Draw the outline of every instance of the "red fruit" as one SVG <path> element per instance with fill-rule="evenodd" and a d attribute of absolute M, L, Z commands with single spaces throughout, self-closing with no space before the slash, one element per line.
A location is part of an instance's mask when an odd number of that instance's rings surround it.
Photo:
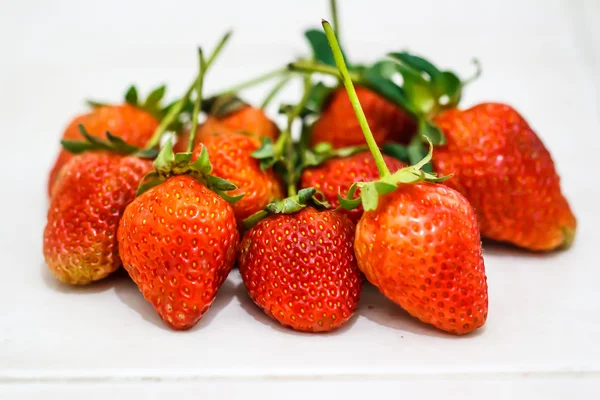
<path fill-rule="evenodd" d="M 482 326 L 486 321 L 488 310 L 487 285 L 478 226 L 474 211 L 465 198 L 457 192 L 442 185 L 421 183 L 412 185 L 403 185 L 390 194 L 380 196 L 377 210 L 364 213 L 357 226 L 354 248 L 359 267 L 370 281 L 387 297 L 398 304 L 413 316 L 442 330 L 456 334 L 464 334 Z"/>
<path fill-rule="evenodd" d="M 126 207 L 135 197 L 138 186 L 143 176 L 152 169 L 151 162 L 134 157 L 102 152 L 89 152 L 74 157 L 64 166 L 54 188 L 54 193 L 49 207 L 43 245 L 44 256 L 49 268 L 60 281 L 71 284 L 86 284 L 103 278 L 117 269 L 120 265 L 116 234 L 120 218 Z"/>
<path fill-rule="evenodd" d="M 358 182 L 367 182 L 375 180 L 379 178 L 379 173 L 372 155 L 368 151 L 346 157 L 330 159 L 320 166 L 306 169 L 302 174 L 301 179 L 301 187 L 305 188 L 313 187 L 322 193 L 326 201 L 334 208 L 339 207 L 338 195 L 338 191 L 345 197 L 353 183 Z M 392 157 L 384 155 L 384 159 L 392 174 L 404 166 L 402 162 Z M 352 210 L 339 210 L 347 215 L 356 224 L 363 213 L 363 208 L 360 206 Z M 357 196 L 361 190 L 357 189 Z"/>
<path fill-rule="evenodd" d="M 79 125 L 82 124 L 90 135 L 103 138 L 108 130 L 115 135 L 120 137 L 129 144 L 142 148 L 144 147 L 153 134 L 158 125 L 158 121 L 149 113 L 130 105 L 119 105 L 117 106 L 102 106 L 97 108 L 86 114 L 76 117 L 69 125 L 63 134 L 62 139 L 75 140 L 81 140 L 82 136 L 79 130 Z M 49 175 L 48 188 L 48 193 L 52 195 L 52 188 L 62 167 L 74 156 L 70 153 L 62 149 L 59 154 Z"/>
<path fill-rule="evenodd" d="M 281 184 L 271 168 L 261 171 L 259 160 L 252 157 L 252 153 L 260 147 L 260 140 L 254 137 L 239 133 L 231 133 L 229 134 L 215 134 L 205 137 L 201 145 L 194 150 L 194 158 L 199 156 L 203 144 L 208 151 L 213 165 L 212 174 L 229 181 L 238 187 L 234 190 L 227 193 L 232 196 L 245 195 L 232 205 L 240 228 L 242 220 L 261 210 L 272 200 L 284 196 Z"/>
<path fill-rule="evenodd" d="M 311 142 L 313 146 L 321 142 L 329 142 L 334 148 L 338 148 L 365 144 L 365 139 L 345 89 L 343 87 L 336 90 L 331 96 L 322 114 L 312 127 Z M 415 132 L 416 126 L 412 118 L 404 111 L 370 90 L 360 87 L 355 87 L 358 97 L 376 142 L 382 144 L 389 140 L 405 142 L 411 134 Z"/>
<path fill-rule="evenodd" d="M 277 127 L 266 115 L 261 109 L 250 106 L 246 106 L 221 118 L 209 115 L 207 119 L 198 129 L 196 134 L 195 145 L 216 133 L 217 134 L 226 134 L 243 132 L 259 138 L 265 137 L 273 140 L 277 139 L 279 132 Z M 185 134 L 181 135 L 173 150 L 177 152 L 182 152 L 186 151 L 189 134 L 187 131 Z"/>
<path fill-rule="evenodd" d="M 212 304 L 219 288 L 227 277 L 235 261 L 235 254 L 239 239 L 233 209 L 224 199 L 187 174 L 170 178 L 140 195 L 126 209 L 118 229 L 119 250 L 124 267 L 145 297 L 153 306 L 164 321 L 174 329 L 187 329 L 195 325 Z"/>
<path fill-rule="evenodd" d="M 352 250 L 354 226 L 345 216 L 333 211 L 319 212 L 310 206 L 294 214 L 275 214 L 261 221 L 246 233 L 240 246 L 239 269 L 248 292 L 253 301 L 269 315 L 282 324 L 301 331 L 317 332 L 335 330 L 349 320 L 356 309 L 362 284 L 362 278 Z"/>
<path fill-rule="evenodd" d="M 436 148 L 433 160 L 434 169 L 441 174 L 455 174 L 446 184 L 461 192 L 471 203 L 476 210 L 482 235 L 495 240 L 508 242 L 532 250 L 547 250 L 570 245 L 574 238 L 576 227 L 576 220 L 560 188 L 560 181 L 550 155 L 539 138 L 520 114 L 508 105 L 485 103 L 463 111 L 454 109 L 442 113 L 434 120 L 447 137 L 447 145 Z"/>

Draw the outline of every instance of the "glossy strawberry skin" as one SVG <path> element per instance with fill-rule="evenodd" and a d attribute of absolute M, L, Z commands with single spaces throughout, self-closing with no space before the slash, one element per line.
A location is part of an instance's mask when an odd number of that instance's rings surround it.
<path fill-rule="evenodd" d="M 555 169 L 553 160 L 541 141 L 523 118 L 510 106 L 486 102 L 464 111 L 454 109 L 445 112 L 438 116 L 435 121 L 447 137 L 447 145 L 436 148 L 433 159 L 434 169 L 441 174 L 455 174 L 446 184 L 461 192 L 471 202 L 477 213 L 482 235 L 493 240 L 508 242 L 530 250 L 549 250 L 562 246 L 568 246 L 574 238 L 576 227 L 576 220 L 566 199 L 561 192 L 559 177 Z"/>
<path fill-rule="evenodd" d="M 480 327 L 485 323 L 488 313 L 487 283 L 478 226 L 475 213 L 466 199 L 456 191 L 442 185 L 421 183 L 402 186 L 392 193 L 381 196 L 376 210 L 364 213 L 357 226 L 354 248 L 359 267 L 371 283 L 378 287 L 384 295 L 399 305 L 413 316 L 442 330 L 455 334 L 466 334 Z"/>
<path fill-rule="evenodd" d="M 97 108 L 86 114 L 76 117 L 68 126 L 63 134 L 62 139 L 73 140 L 84 140 L 79 129 L 79 124 L 83 125 L 92 136 L 100 137 L 104 138 L 107 131 L 109 131 L 113 134 L 119 136 L 129 144 L 139 147 L 144 147 L 153 134 L 159 122 L 149 113 L 130 105 L 119 105 L 117 106 L 102 106 Z M 52 195 L 52 188 L 61 169 L 73 156 L 73 155 L 65 150 L 61 149 L 53 166 L 50 173 L 48 183 L 48 193 Z"/>
<path fill-rule="evenodd" d="M 218 290 L 227 277 L 234 263 L 239 237 L 232 208 L 228 203 L 201 183 L 188 176 L 173 176 L 163 183 L 148 190 L 138 197 L 126 208 L 118 230 L 119 250 L 123 265 L 146 299 L 150 302 L 161 317 L 171 328 L 179 330 L 189 329 L 197 323 L 213 302 Z"/>
<path fill-rule="evenodd" d="M 258 160 L 252 157 L 252 153 L 260 147 L 260 140 L 254 137 L 239 133 L 231 133 L 229 134 L 215 134 L 205 137 L 201 145 L 196 148 L 194 152 L 195 159 L 199 155 L 203 145 L 207 148 L 213 167 L 212 174 L 229 181 L 238 187 L 234 190 L 227 193 L 232 196 L 245 195 L 232 205 L 240 228 L 242 220 L 261 210 L 272 200 L 283 196 L 283 190 L 279 180 L 271 168 L 262 171 Z"/>
<path fill-rule="evenodd" d="M 363 152 L 347 157 L 341 157 L 329 159 L 323 164 L 319 166 L 307 169 L 302 173 L 301 180 L 301 187 L 305 188 L 313 187 L 322 193 L 326 201 L 334 208 L 339 207 L 338 190 L 345 198 L 352 184 L 356 182 L 368 182 L 379 178 L 379 173 L 373 157 L 370 152 Z M 383 155 L 385 162 L 391 172 L 395 172 L 404 166 L 402 162 L 390 156 Z M 363 213 L 363 208 L 360 206 L 352 210 L 341 209 L 340 212 L 345 213 L 356 224 Z M 356 195 L 360 194 L 360 189 L 357 189 Z"/>
<path fill-rule="evenodd" d="M 346 92 L 343 87 L 336 90 L 331 96 L 322 114 L 312 127 L 311 142 L 313 146 L 321 142 L 328 142 L 335 148 L 345 147 L 365 144 L 364 136 Z M 358 97 L 376 142 L 382 144 L 388 141 L 406 142 L 411 134 L 415 132 L 416 126 L 411 117 L 404 111 L 368 89 L 361 87 L 355 87 Z"/>
<path fill-rule="evenodd" d="M 362 277 L 357 267 L 352 247 L 355 226 L 345 216 L 333 211 L 319 212 L 310 206 L 296 213 L 273 215 L 261 221 L 245 234 L 240 247 L 239 267 L 242 278 L 250 296 L 256 304 L 277 321 L 296 330 L 311 332 L 323 332 L 338 328 L 350 319 L 357 306 L 362 285 Z"/>
<path fill-rule="evenodd" d="M 279 135 L 279 131 L 277 127 L 266 115 L 262 109 L 250 106 L 246 106 L 226 116 L 219 118 L 209 115 L 205 122 L 198 128 L 195 140 L 195 145 L 209 137 L 215 134 L 225 134 L 238 133 L 242 132 L 260 138 L 264 137 L 269 138 L 275 141 Z M 174 147 L 175 152 L 185 152 L 188 142 L 189 132 L 181 135 Z"/>
<path fill-rule="evenodd" d="M 43 252 L 48 267 L 60 281 L 71 284 L 84 285 L 103 278 L 120 267 L 117 241 L 117 230 L 120 218 L 126 207 L 135 197 L 138 185 L 145 174 L 151 170 L 151 162 L 134 157 L 124 156 L 102 152 L 89 152 L 72 158 L 64 167 L 55 185 L 54 194 L 50 203 L 44 235 Z"/>

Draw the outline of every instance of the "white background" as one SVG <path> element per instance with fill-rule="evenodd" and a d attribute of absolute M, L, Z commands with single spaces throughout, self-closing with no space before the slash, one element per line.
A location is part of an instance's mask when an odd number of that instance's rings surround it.
<path fill-rule="evenodd" d="M 196 45 L 211 48 L 225 30 L 232 27 L 236 33 L 208 78 L 207 92 L 216 91 L 308 53 L 301 32 L 329 15 L 326 1 L 31 1 L 0 0 L 0 130 L 1 139 L 0 278 L 0 398 L 76 398 L 103 399 L 109 397 L 164 398 L 171 394 L 192 398 L 294 398 L 390 395 L 414 399 L 444 396 L 452 398 L 597 398 L 600 394 L 600 312 L 598 240 L 600 192 L 595 161 L 600 153 L 599 91 L 600 87 L 600 1 L 340 1 L 342 39 L 352 59 L 369 61 L 389 50 L 412 49 L 467 77 L 471 72 L 470 58 L 477 56 L 485 69 L 482 77 L 465 91 L 464 106 L 487 100 L 509 102 L 524 114 L 552 152 L 580 226 L 574 248 L 557 254 L 536 255 L 498 246 L 485 247 L 490 299 L 489 319 L 484 329 L 468 337 L 454 338 L 421 325 L 369 287 L 364 292 L 358 315 L 343 329 L 330 335 L 306 335 L 279 328 L 248 300 L 236 271 L 223 287 L 213 307 L 195 329 L 184 333 L 169 332 L 124 274 L 82 290 L 58 285 L 46 270 L 41 252 L 46 206 L 46 177 L 58 148 L 58 138 L 68 121 L 84 108 L 83 98 L 117 101 L 128 84 L 134 81 L 145 90 L 158 83 L 167 82 L 171 99 L 181 93 L 196 71 Z M 245 93 L 250 100 L 260 100 L 265 87 Z M 299 94 L 291 88 L 283 96 L 292 102 Z"/>

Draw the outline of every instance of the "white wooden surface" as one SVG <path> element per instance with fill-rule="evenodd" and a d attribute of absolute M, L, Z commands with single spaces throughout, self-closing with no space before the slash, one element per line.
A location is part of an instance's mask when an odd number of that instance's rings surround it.
<path fill-rule="evenodd" d="M 387 50 L 410 48 L 468 76 L 472 56 L 479 57 L 485 74 L 466 91 L 465 106 L 486 100 L 510 102 L 528 118 L 552 152 L 580 224 L 576 243 L 570 251 L 548 255 L 533 255 L 497 246 L 485 248 L 490 296 L 490 318 L 484 329 L 471 337 L 457 338 L 441 334 L 411 319 L 370 287 L 365 290 L 358 315 L 341 331 L 328 335 L 304 335 L 283 329 L 263 315 L 246 297 L 238 273 L 233 273 L 205 318 L 188 333 L 169 332 L 124 274 L 83 290 L 59 286 L 46 271 L 41 253 L 41 237 L 45 220 L 47 171 L 58 148 L 58 135 L 86 97 L 115 100 L 132 80 L 146 89 L 157 82 L 169 82 L 172 96 L 179 94 L 195 72 L 195 45 L 210 47 L 225 28 L 235 27 L 235 36 L 208 79 L 208 91 L 218 89 L 282 64 L 307 51 L 300 34 L 306 26 L 319 26 L 320 18 L 328 15 L 326 1 L 187 1 L 171 2 L 115 1 L 0 1 L 0 112 L 2 148 L 0 243 L 0 399 L 62 398 L 163 398 L 171 394 L 184 398 L 262 398 L 359 397 L 394 393 L 417 399 L 440 397 L 459 398 L 597 398 L 600 394 L 600 306 L 597 232 L 600 225 L 595 161 L 600 150 L 600 27 L 600 2 L 596 1 L 340 1 L 343 40 L 352 58 L 369 60 Z M 262 88 L 248 92 L 249 99 L 260 99 Z M 297 93 L 290 88 L 282 97 L 292 102 Z"/>

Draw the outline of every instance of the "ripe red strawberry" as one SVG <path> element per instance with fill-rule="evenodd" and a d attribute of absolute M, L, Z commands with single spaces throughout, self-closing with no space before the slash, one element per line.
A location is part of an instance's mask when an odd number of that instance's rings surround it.
<path fill-rule="evenodd" d="M 271 168 L 261 170 L 259 160 L 252 157 L 252 153 L 261 146 L 260 140 L 254 137 L 239 133 L 230 133 L 228 134 L 214 134 L 204 138 L 202 144 L 195 149 L 193 157 L 198 157 L 203 145 L 207 149 L 212 161 L 214 175 L 227 180 L 237 186 L 236 190 L 229 192 L 229 194 L 235 196 L 243 194 L 243 197 L 232 205 L 238 222 L 239 227 L 242 220 L 261 210 L 272 200 L 283 197 L 283 190 L 279 180 Z"/>
<path fill-rule="evenodd" d="M 344 215 L 333 211 L 320 212 L 310 206 L 295 213 L 272 215 L 261 221 L 246 233 L 240 246 L 239 267 L 245 285 L 252 300 L 269 315 L 281 323 L 296 330 L 312 332 L 330 331 L 339 327 L 349 320 L 356 309 L 362 284 L 362 280 L 352 249 L 354 226 Z"/>
<path fill-rule="evenodd" d="M 116 234 L 120 218 L 127 205 L 133 200 L 142 177 L 151 170 L 151 163 L 147 160 L 105 152 L 88 152 L 81 155 L 73 156 L 65 166 L 56 182 L 48 213 L 47 222 L 44 234 L 43 252 L 48 267 L 60 281 L 71 284 L 86 284 L 103 278 L 120 267 Z"/>
<path fill-rule="evenodd" d="M 77 117 L 70 123 L 63 134 L 62 139 L 69 140 L 75 140 L 80 138 L 79 125 L 84 125 L 86 129 L 92 136 L 103 137 L 108 130 L 113 134 L 120 137 L 126 142 L 137 147 L 144 147 L 153 134 L 158 125 L 158 121 L 148 112 L 127 104 L 114 106 L 100 106 L 88 113 Z M 72 154 L 64 150 L 61 150 L 50 172 L 48 183 L 48 193 L 52 195 L 52 188 L 62 167 L 72 158 Z"/>
<path fill-rule="evenodd" d="M 311 142 L 313 146 L 321 142 L 328 142 L 335 148 L 339 148 L 364 144 L 365 140 L 360 126 L 354 115 L 353 109 L 346 92 L 343 88 L 339 88 L 331 96 L 322 114 L 312 127 Z M 357 87 L 356 91 L 371 129 L 376 141 L 381 144 L 389 140 L 404 142 L 416 129 L 415 124 L 411 117 L 404 111 L 373 92 L 365 88 Z"/>
<path fill-rule="evenodd" d="M 420 170 L 432 158 L 431 149 L 425 158 L 415 165 L 390 173 L 365 121 L 364 115 L 331 26 L 324 20 L 323 26 L 357 118 L 363 123 L 364 134 L 381 176 L 377 181 L 356 184 L 349 192 L 356 187 L 362 187 L 360 200 L 343 199 L 343 207 L 354 207 L 361 201 L 365 211 L 357 225 L 354 247 L 358 265 L 369 281 L 378 287 L 381 292 L 412 315 L 442 330 L 456 334 L 465 334 L 482 326 L 487 319 L 488 309 L 487 285 L 479 232 L 475 212 L 465 198 L 454 190 L 442 185 L 422 182 L 427 181 L 436 182 L 442 179 Z"/>
<path fill-rule="evenodd" d="M 366 182 L 374 180 L 380 177 L 373 156 L 368 151 L 345 157 L 339 157 L 330 159 L 321 165 L 311 168 L 306 169 L 302 174 L 301 179 L 301 187 L 305 188 L 313 187 L 322 193 L 325 201 L 335 208 L 339 206 L 338 191 L 345 198 L 352 184 L 359 182 Z M 384 160 L 391 172 L 395 172 L 404 166 L 402 162 L 390 156 L 384 155 Z M 362 206 L 359 206 L 352 210 L 339 210 L 344 213 L 356 224 L 364 212 Z M 359 194 L 360 190 L 356 192 Z"/>
<path fill-rule="evenodd" d="M 541 141 L 522 116 L 511 107 L 503 104 L 485 103 L 466 110 L 451 109 L 440 114 L 435 121 L 446 137 L 447 145 L 437 147 L 433 163 L 434 169 L 442 174 L 454 174 L 447 184 L 464 194 L 476 210 L 482 235 L 495 240 L 508 242 L 532 250 L 551 250 L 558 247 L 570 245 L 575 236 L 576 220 L 560 187 L 560 181 L 551 156 Z"/>
<path fill-rule="evenodd" d="M 380 197 L 377 209 L 364 213 L 356 228 L 355 251 L 359 266 L 369 281 L 379 288 L 381 292 L 415 317 L 440 329 L 457 334 L 464 334 L 482 326 L 486 322 L 488 311 L 488 300 L 486 278 L 479 234 L 475 213 L 465 198 L 457 192 L 443 185 L 422 183 L 402 186 L 393 192 Z"/>
<path fill-rule="evenodd" d="M 239 133 L 241 132 L 253 135 L 258 138 L 266 137 L 275 140 L 279 133 L 277 126 L 271 121 L 261 109 L 246 105 L 231 113 L 221 117 L 209 115 L 205 122 L 199 127 L 196 136 L 195 145 L 216 133 L 221 134 Z M 174 147 L 175 152 L 181 152 L 185 151 L 188 142 L 189 132 L 181 135 Z"/>
<path fill-rule="evenodd" d="M 239 239 L 233 208 L 224 199 L 190 176 L 184 175 L 169 178 L 164 182 L 148 190 L 138 197 L 126 208 L 118 230 L 119 250 L 124 267 L 143 294 L 145 299 L 150 302 L 164 321 L 174 329 L 187 329 L 193 326 L 210 307 L 220 287 L 228 275 L 235 261 L 235 254 Z"/>

